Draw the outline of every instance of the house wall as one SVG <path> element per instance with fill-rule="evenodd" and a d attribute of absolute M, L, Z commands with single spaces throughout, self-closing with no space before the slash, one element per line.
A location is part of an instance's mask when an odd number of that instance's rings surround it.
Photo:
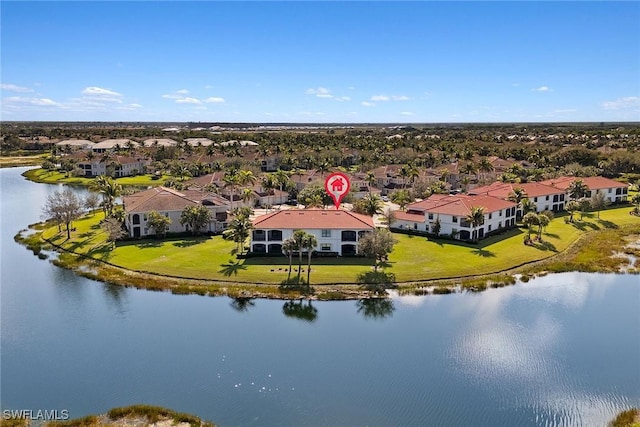
<path fill-rule="evenodd" d="M 536 205 L 536 212 L 542 212 L 546 210 L 553 211 L 563 211 L 567 199 L 566 195 L 562 194 L 549 194 L 551 195 L 546 195 L 528 198 Z"/>
<path fill-rule="evenodd" d="M 318 252 L 336 252 L 340 255 L 343 255 L 343 245 L 355 245 L 357 247 L 361 232 L 373 231 L 369 229 L 332 229 L 324 230 L 325 234 L 323 234 L 323 230 L 319 229 L 304 229 L 307 233 L 312 234 L 316 237 L 318 244 L 314 250 Z M 253 230 L 251 236 L 251 252 L 259 253 L 264 251 L 257 250 L 256 245 L 267 245 L 277 244 L 281 245 L 283 241 L 293 236 L 295 230 L 291 229 L 271 229 L 269 230 L 261 229 L 259 230 Z M 355 231 L 355 241 L 348 240 L 342 241 L 342 231 Z M 272 230 L 278 230 L 282 232 L 282 238 L 269 240 L 269 236 L 268 232 Z M 256 236 L 256 231 L 264 231 L 265 240 L 255 240 Z M 268 251 L 278 255 L 283 253 L 280 251 Z"/>
<path fill-rule="evenodd" d="M 485 221 L 483 225 L 474 228 L 467 224 L 464 217 L 434 213 L 424 212 L 425 218 L 423 222 L 418 222 L 406 220 L 396 220 L 393 224 L 393 228 L 398 228 L 433 233 L 433 227 L 438 217 L 440 221 L 440 235 L 450 235 L 455 231 L 461 233 L 456 235 L 456 239 L 469 240 L 473 238 L 472 234 L 475 230 L 481 238 L 490 233 L 515 226 L 515 207 L 487 213 L 484 215 Z M 470 234 L 466 236 L 465 232 Z"/>
<path fill-rule="evenodd" d="M 129 212 L 125 218 L 125 223 L 130 237 L 142 237 L 155 235 L 155 231 L 148 226 L 148 216 L 149 212 Z M 171 223 L 168 228 L 167 232 L 172 233 L 180 233 L 188 231 L 180 222 L 182 211 L 159 211 L 160 214 L 167 216 L 171 219 Z M 226 223 L 219 222 L 214 219 L 207 228 L 200 231 L 203 232 L 219 232 L 223 230 Z M 211 212 L 214 218 L 215 218 L 216 209 L 208 208 Z M 134 216 L 138 214 L 139 224 L 134 223 Z M 139 236 L 136 235 L 135 228 L 139 226 Z"/>

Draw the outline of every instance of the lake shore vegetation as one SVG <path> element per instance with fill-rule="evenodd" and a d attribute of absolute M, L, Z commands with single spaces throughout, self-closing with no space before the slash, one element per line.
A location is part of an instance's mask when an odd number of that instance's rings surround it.
<path fill-rule="evenodd" d="M 87 277 L 123 285 L 182 293 L 243 297 L 289 298 L 299 294 L 309 298 L 330 299 L 361 298 L 372 294 L 362 279 L 374 273 L 371 259 L 363 257 L 321 257 L 300 266 L 300 272 L 308 276 L 312 273 L 315 289 L 311 294 L 306 287 L 281 286 L 291 278 L 289 256 L 263 257 L 239 256 L 237 242 L 226 240 L 221 235 L 171 236 L 164 239 L 153 239 L 119 241 L 114 245 L 101 225 L 105 213 L 98 211 L 76 220 L 70 240 L 56 225 L 39 225 L 29 233 L 20 233 L 16 238 L 38 254 L 49 249 L 60 253 L 53 262 Z M 640 218 L 630 214 L 630 208 L 626 206 L 601 210 L 599 219 L 595 213 L 587 213 L 582 220 L 566 221 L 566 214 L 555 218 L 543 229 L 536 228 L 532 234 L 543 232 L 544 240 L 534 239 L 527 245 L 522 245 L 522 236 L 529 231 L 525 227 L 517 228 L 483 239 L 477 244 L 393 233 L 396 243 L 386 259 L 378 265 L 386 280 L 403 293 L 443 293 L 444 288 L 479 290 L 513 283 L 516 273 L 526 278 L 543 272 L 592 271 L 639 273 L 638 265 L 630 260 L 640 255 L 638 246 Z"/>

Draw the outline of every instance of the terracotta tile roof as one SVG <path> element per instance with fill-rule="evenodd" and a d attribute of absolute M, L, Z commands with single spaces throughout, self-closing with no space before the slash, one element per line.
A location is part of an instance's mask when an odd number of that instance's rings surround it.
<path fill-rule="evenodd" d="M 407 206 L 407 210 L 436 213 L 459 216 L 465 216 L 470 214 L 473 207 L 485 207 L 485 213 L 489 213 L 516 206 L 515 203 L 495 197 L 484 195 L 469 195 L 465 194 L 453 195 L 448 195 L 436 194 L 420 202 L 413 203 Z"/>
<path fill-rule="evenodd" d="M 401 220 L 417 222 L 425 222 L 425 217 L 424 213 L 420 214 L 408 212 L 400 211 L 395 211 L 394 213 L 397 220 Z"/>
<path fill-rule="evenodd" d="M 504 199 L 508 198 L 515 188 L 522 188 L 526 193 L 528 198 L 539 197 L 548 195 L 563 194 L 563 190 L 546 185 L 538 182 L 524 183 L 509 183 L 495 182 L 489 185 L 475 188 L 469 191 L 469 194 L 476 195 L 487 195 Z"/>
<path fill-rule="evenodd" d="M 254 220 L 254 228 L 259 229 L 343 229 L 368 230 L 374 228 L 373 219 L 370 217 L 343 210 L 319 209 L 290 209 L 276 212 L 258 217 Z"/>
<path fill-rule="evenodd" d="M 578 180 L 582 180 L 590 190 L 594 190 L 612 188 L 626 188 L 628 185 L 608 178 L 596 176 L 597 177 L 574 177 L 565 176 L 543 181 L 541 183 L 564 190 L 567 190 L 573 181 Z"/>
<path fill-rule="evenodd" d="M 180 211 L 188 206 L 195 205 L 199 203 L 188 198 L 178 191 L 164 187 L 156 187 L 127 196 L 123 197 L 124 206 L 127 213 L 136 212 L 163 211 Z"/>

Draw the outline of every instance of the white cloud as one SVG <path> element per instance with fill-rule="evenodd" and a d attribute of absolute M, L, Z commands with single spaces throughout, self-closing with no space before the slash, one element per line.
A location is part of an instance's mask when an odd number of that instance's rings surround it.
<path fill-rule="evenodd" d="M 570 113 L 578 111 L 575 109 L 557 109 L 553 111 L 555 112 L 554 113 L 562 114 L 566 113 Z"/>
<path fill-rule="evenodd" d="M 386 96 L 388 95 L 375 95 L 370 98 L 370 101 L 375 102 L 399 101 L 406 101 L 410 99 L 409 97 L 402 95 Z"/>
<path fill-rule="evenodd" d="M 183 97 L 185 98 L 176 99 L 176 101 L 174 102 L 181 104 L 199 104 L 203 103 L 199 100 L 194 98 L 188 97 Z"/>
<path fill-rule="evenodd" d="M 407 111 L 399 113 L 404 116 L 413 116 L 416 114 L 412 112 L 405 112 Z"/>
<path fill-rule="evenodd" d="M 190 92 L 186 89 L 182 89 L 175 92 L 177 94 L 185 95 L 189 93 Z"/>
<path fill-rule="evenodd" d="M 178 99 L 182 98 L 182 96 L 175 94 L 165 94 L 161 97 L 168 99 Z"/>
<path fill-rule="evenodd" d="M 207 89 L 211 89 L 214 87 L 211 85 L 205 85 L 204 88 Z"/>
<path fill-rule="evenodd" d="M 88 87 L 81 91 L 83 95 L 96 96 L 116 97 L 120 97 L 123 95 L 119 93 L 111 90 L 98 87 Z"/>
<path fill-rule="evenodd" d="M 319 88 L 311 88 L 306 90 L 304 94 L 310 95 L 314 95 L 318 97 L 325 98 L 330 98 L 334 96 L 330 94 L 330 90 L 326 88 L 322 87 L 317 87 Z"/>
<path fill-rule="evenodd" d="M 20 93 L 29 93 L 34 91 L 30 88 L 18 86 L 13 84 L 0 84 L 0 89 L 2 90 Z"/>
<path fill-rule="evenodd" d="M 45 106 L 49 107 L 50 106 L 60 107 L 60 104 L 50 99 L 46 98 L 38 98 L 20 97 L 17 96 L 13 97 L 3 98 L 3 103 L 10 105 L 20 105 Z"/>
<path fill-rule="evenodd" d="M 336 101 L 342 102 L 351 100 L 351 98 L 347 96 L 334 96 L 329 89 L 322 87 L 312 88 L 305 90 L 305 94 L 309 95 L 313 95 L 319 98 L 332 99 Z"/>
<path fill-rule="evenodd" d="M 224 103 L 225 101 L 225 99 L 221 97 L 210 97 L 206 99 L 203 101 L 206 103 Z"/>
<path fill-rule="evenodd" d="M 634 108 L 640 108 L 640 97 L 630 96 L 632 97 L 627 97 L 619 98 L 613 101 L 607 101 L 602 104 L 602 107 L 606 110 L 614 110 Z"/>
<path fill-rule="evenodd" d="M 532 91 L 543 92 L 548 92 L 552 90 L 547 86 L 540 86 L 540 87 L 532 89 Z"/>
<path fill-rule="evenodd" d="M 366 107 L 371 107 L 375 106 L 375 103 L 364 101 L 360 103 L 362 104 L 361 105 L 365 106 Z"/>

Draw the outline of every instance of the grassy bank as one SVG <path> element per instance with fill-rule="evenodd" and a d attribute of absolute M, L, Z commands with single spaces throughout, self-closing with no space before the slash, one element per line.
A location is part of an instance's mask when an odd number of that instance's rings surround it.
<path fill-rule="evenodd" d="M 441 288 L 461 284 L 474 291 L 489 286 L 502 286 L 513 282 L 512 275 L 517 271 L 530 275 L 538 271 L 618 271 L 628 259 L 609 256 L 627 245 L 626 236 L 640 233 L 640 218 L 630 215 L 630 207 L 603 210 L 598 219 L 594 213 L 575 223 L 566 223 L 564 217 L 554 219 L 544 233 L 542 242 L 529 246 L 523 244 L 524 230 L 516 229 L 484 240 L 478 245 L 397 234 L 398 243 L 384 266 L 384 272 L 393 274 L 403 290 L 418 289 L 425 284 L 438 284 Z M 283 292 L 296 291 L 294 287 L 281 286 L 288 276 L 288 259 L 284 257 L 262 257 L 239 259 L 234 254 L 235 245 L 219 236 L 206 236 L 159 240 L 152 239 L 122 242 L 113 247 L 98 224 L 102 217 L 99 213 L 74 222 L 75 229 L 70 240 L 55 227 L 46 228 L 41 235 L 54 245 L 81 257 L 65 253 L 56 261 L 59 265 L 74 269 L 86 276 L 112 282 L 160 290 L 169 289 L 176 293 L 225 294 L 235 296 L 283 297 Z M 330 298 L 362 296 L 357 277 L 372 270 L 371 261 L 366 258 L 313 258 L 311 269 L 311 285 L 324 285 L 315 293 Z M 306 260 L 303 260 L 302 277 L 306 279 Z M 292 276 L 297 276 L 295 258 Z M 29 240 L 37 240 L 39 236 L 30 236 Z M 637 272 L 637 266 L 629 271 Z"/>
<path fill-rule="evenodd" d="M 66 184 L 88 186 L 95 180 L 93 178 L 66 176 L 66 174 L 58 171 L 50 171 L 38 168 L 39 169 L 32 169 L 23 173 L 26 178 L 34 182 L 52 184 Z M 158 186 L 163 184 L 170 176 L 164 175 L 158 179 L 154 179 L 153 175 L 147 174 L 127 177 L 116 178 L 116 182 L 124 186 Z"/>
<path fill-rule="evenodd" d="M 109 426 L 132 427 L 143 425 L 194 427 L 215 427 L 215 424 L 202 420 L 198 417 L 189 414 L 177 412 L 173 410 L 161 407 L 148 405 L 133 405 L 133 406 L 114 408 L 110 410 L 105 414 L 99 415 L 91 415 L 81 418 L 64 421 L 58 421 L 45 423 L 45 427 L 86 427 Z"/>
<path fill-rule="evenodd" d="M 43 161 L 48 155 L 48 152 L 43 154 L 34 155 L 16 156 L 0 156 L 0 168 L 10 167 L 31 166 L 37 166 L 41 165 Z"/>

